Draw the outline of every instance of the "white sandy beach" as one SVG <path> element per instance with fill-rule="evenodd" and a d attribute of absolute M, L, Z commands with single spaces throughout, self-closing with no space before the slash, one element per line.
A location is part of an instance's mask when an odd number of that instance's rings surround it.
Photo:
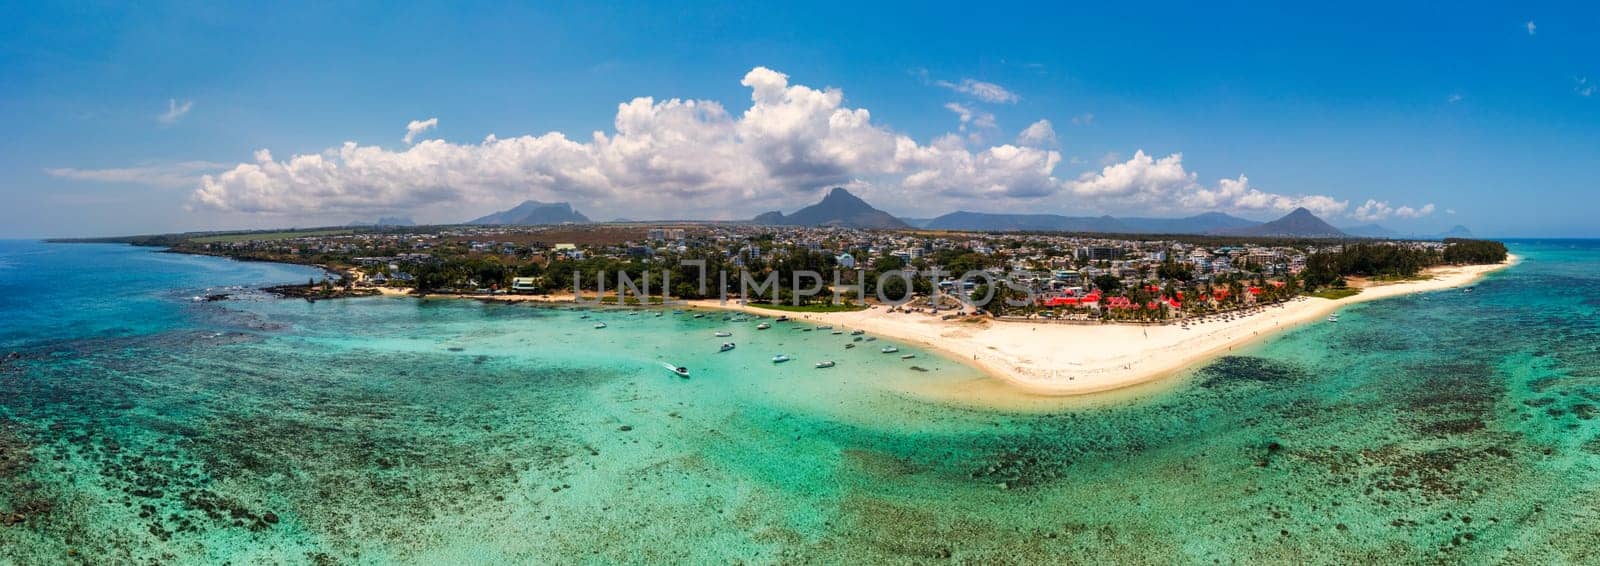
<path fill-rule="evenodd" d="M 872 334 L 933 349 L 976 366 L 997 379 L 1033 395 L 1068 396 L 1104 392 L 1155 381 L 1196 364 L 1305 323 L 1322 320 L 1341 306 L 1409 294 L 1467 286 L 1490 272 L 1515 264 L 1518 258 L 1512 255 L 1506 262 L 1495 265 L 1442 267 L 1428 270 L 1429 279 L 1362 286 L 1362 293 L 1338 300 L 1304 297 L 1283 304 L 1264 307 L 1247 316 L 1237 314 L 1184 325 L 1072 324 L 999 321 L 982 319 L 946 320 L 924 313 L 889 312 L 883 305 L 860 311 L 827 313 L 790 313 L 714 300 L 688 301 L 689 307 L 736 310 L 772 316 L 783 314 L 814 323 L 864 330 Z M 548 296 L 505 295 L 486 300 L 570 303 L 573 297 L 568 293 Z"/>
<path fill-rule="evenodd" d="M 1360 294 L 1342 299 L 1302 298 L 1280 305 L 1266 307 L 1255 314 L 1202 323 L 1154 326 L 1114 324 L 1084 325 L 998 321 L 947 321 L 922 313 L 890 313 L 884 307 L 852 312 L 826 313 L 789 313 L 792 318 L 856 329 L 937 350 L 977 366 L 992 376 L 1038 395 L 1079 395 L 1113 390 L 1156 380 L 1255 341 L 1308 322 L 1322 320 L 1341 306 L 1420 292 L 1435 291 L 1468 285 L 1490 272 L 1510 266 L 1518 260 L 1514 256 L 1504 263 L 1495 265 L 1437 268 L 1429 271 L 1431 279 L 1366 286 Z M 770 315 L 774 310 L 713 301 L 692 301 L 691 305 L 708 308 L 729 308 Z"/>

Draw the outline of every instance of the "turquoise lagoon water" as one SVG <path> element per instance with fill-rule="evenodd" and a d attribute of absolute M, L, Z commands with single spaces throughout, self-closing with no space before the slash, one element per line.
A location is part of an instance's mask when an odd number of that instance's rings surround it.
<path fill-rule="evenodd" d="M 475 563 L 1102 563 L 1595 562 L 1600 442 L 1599 243 L 1587 241 L 1514 242 L 1525 262 L 1479 283 L 1474 293 L 1442 292 L 1350 306 L 1339 323 L 1308 326 L 1189 372 L 1162 387 L 1109 403 L 1038 403 L 1021 412 L 947 405 L 914 392 L 982 379 L 967 366 L 901 344 L 911 361 L 876 352 L 881 340 L 845 350 L 850 338 L 788 322 L 762 332 L 713 312 L 700 319 L 666 310 L 593 309 L 383 298 L 317 302 L 272 299 L 243 289 L 318 275 L 308 268 L 175 255 L 122 246 L 0 242 L 0 351 L 22 355 L 0 367 L 0 563 L 468 564 Z M 191 296 L 234 291 L 235 300 L 196 303 Z M 691 367 L 693 379 L 671 377 L 661 362 Z M 796 360 L 774 366 L 776 352 Z"/>

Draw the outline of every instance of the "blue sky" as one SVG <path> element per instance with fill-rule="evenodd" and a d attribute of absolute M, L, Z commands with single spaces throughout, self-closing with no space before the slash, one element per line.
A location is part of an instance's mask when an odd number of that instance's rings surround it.
<path fill-rule="evenodd" d="M 891 213 L 928 217 L 955 210 L 1172 216 L 1215 209 L 1262 220 L 1304 204 L 1344 227 L 1373 221 L 1403 232 L 1435 232 L 1459 223 L 1491 236 L 1594 236 L 1600 118 L 1600 10 L 1580 4 L 1339 5 L 1337 10 L 1223 3 L 1115 6 L 805 3 L 784 7 L 660 3 L 550 7 L 434 4 L 407 8 L 376 4 L 71 6 L 8 2 L 0 12 L 0 169 L 0 237 L 116 234 L 218 228 L 306 226 L 405 214 L 430 223 L 462 220 L 527 199 L 570 201 L 595 218 L 740 218 L 809 203 L 827 186 L 846 185 Z M 436 123 L 405 142 L 408 123 L 430 119 Z"/>

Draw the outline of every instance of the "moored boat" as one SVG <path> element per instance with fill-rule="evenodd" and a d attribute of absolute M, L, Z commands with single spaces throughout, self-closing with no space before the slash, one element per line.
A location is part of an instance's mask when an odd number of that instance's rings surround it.
<path fill-rule="evenodd" d="M 727 331 L 718 331 L 714 333 L 714 336 L 719 337 L 727 337 L 731 336 L 731 332 Z"/>
<path fill-rule="evenodd" d="M 723 343 L 720 348 L 719 352 L 725 352 L 734 349 L 736 346 L 736 344 L 732 342 Z"/>
<path fill-rule="evenodd" d="M 607 328 L 607 327 L 606 323 L 602 322 L 598 322 L 592 326 L 596 329 L 602 329 Z"/>
<path fill-rule="evenodd" d="M 787 362 L 791 360 L 791 358 L 784 354 L 777 354 L 772 357 L 771 361 L 774 363 L 782 363 Z"/>
<path fill-rule="evenodd" d="M 771 328 L 771 325 L 767 323 L 762 323 L 755 327 L 759 330 L 763 330 Z"/>
<path fill-rule="evenodd" d="M 892 346 L 885 346 L 880 349 L 880 352 L 885 353 L 894 353 L 899 351 L 897 347 L 890 345 Z"/>
<path fill-rule="evenodd" d="M 831 361 L 825 361 L 819 362 L 814 366 L 817 368 L 830 368 L 836 366 L 835 362 L 830 360 Z"/>

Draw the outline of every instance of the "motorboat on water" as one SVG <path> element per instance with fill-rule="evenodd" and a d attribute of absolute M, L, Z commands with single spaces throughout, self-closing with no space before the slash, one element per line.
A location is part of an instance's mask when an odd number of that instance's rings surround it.
<path fill-rule="evenodd" d="M 835 330 L 830 333 L 833 335 L 842 335 L 844 331 Z"/>
<path fill-rule="evenodd" d="M 790 361 L 791 359 L 790 357 L 784 354 L 777 354 L 772 357 L 771 361 L 774 363 L 782 363 Z"/>
<path fill-rule="evenodd" d="M 596 329 L 602 329 L 607 328 L 607 327 L 606 323 L 602 322 L 598 322 L 592 326 Z"/>
<path fill-rule="evenodd" d="M 719 352 L 724 352 L 732 350 L 736 347 L 736 344 L 732 342 L 724 343 L 720 346 Z"/>
<path fill-rule="evenodd" d="M 859 330 L 854 330 L 850 332 L 850 335 L 854 336 L 863 335 L 865 330 L 861 330 L 857 329 Z"/>
<path fill-rule="evenodd" d="M 767 323 L 762 323 L 755 327 L 759 330 L 763 330 L 771 328 L 771 325 Z"/>
<path fill-rule="evenodd" d="M 732 334 L 728 331 L 718 331 L 714 333 L 714 336 L 719 337 L 730 337 Z"/>
<path fill-rule="evenodd" d="M 885 353 L 894 353 L 899 351 L 897 347 L 893 346 L 885 346 L 880 349 L 880 352 Z"/>
<path fill-rule="evenodd" d="M 856 344 L 852 343 L 849 343 L 845 344 L 845 349 L 849 349 L 857 347 L 856 346 Z"/>
<path fill-rule="evenodd" d="M 1330 322 L 1337 322 L 1339 321 L 1339 317 L 1337 314 L 1333 314 L 1328 316 L 1327 321 Z"/>
<path fill-rule="evenodd" d="M 680 377 L 686 378 L 690 377 L 690 373 L 687 367 L 677 366 L 662 361 L 662 366 L 666 368 L 667 370 Z"/>
<path fill-rule="evenodd" d="M 817 327 L 818 330 L 832 330 L 834 326 L 830 325 L 825 325 Z"/>
<path fill-rule="evenodd" d="M 831 361 L 824 361 L 816 363 L 815 366 L 817 368 L 830 368 L 836 366 L 835 362 L 830 360 Z"/>
<path fill-rule="evenodd" d="M 780 315 L 780 316 L 776 318 L 776 322 L 786 322 L 792 320 L 786 315 Z"/>
<path fill-rule="evenodd" d="M 704 318 L 705 315 L 702 313 L 698 313 L 693 315 L 693 318 L 699 319 L 700 318 Z"/>
<path fill-rule="evenodd" d="M 900 356 L 900 359 L 911 359 L 915 358 L 915 354 L 907 354 Z"/>

